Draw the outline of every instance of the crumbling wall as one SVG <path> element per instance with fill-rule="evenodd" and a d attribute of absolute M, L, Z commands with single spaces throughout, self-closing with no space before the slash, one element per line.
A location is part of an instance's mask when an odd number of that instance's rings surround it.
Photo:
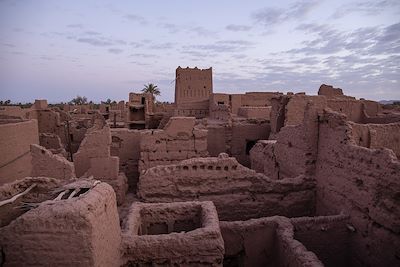
<path fill-rule="evenodd" d="M 328 107 L 333 110 L 337 112 L 345 114 L 347 117 L 347 119 L 353 122 L 362 122 L 364 117 L 364 107 L 363 102 L 358 100 L 352 99 L 328 99 Z"/>
<path fill-rule="evenodd" d="M 31 170 L 31 162 L 30 145 L 39 143 L 38 125 L 36 120 L 29 120 L 16 123 L 12 123 L 0 124 L 0 149 L 1 153 L 0 160 L 0 185 L 6 183 L 11 182 L 17 179 L 30 176 Z"/>
<path fill-rule="evenodd" d="M 294 229 L 289 219 L 283 217 L 275 216 L 266 218 L 254 219 L 246 221 L 224 222 L 220 222 L 221 231 L 224 239 L 225 249 L 224 266 L 242 266 L 246 267 L 261 266 L 324 266 L 318 258 L 312 251 L 308 251 L 304 245 L 294 238 Z"/>
<path fill-rule="evenodd" d="M 250 150 L 251 169 L 255 170 L 256 172 L 264 174 L 272 179 L 280 179 L 279 172 L 279 165 L 274 151 L 276 144 L 277 140 L 261 140 L 256 143 L 256 145 Z"/>
<path fill-rule="evenodd" d="M 271 110 L 270 117 L 271 129 L 271 133 L 274 135 L 279 132 L 282 127 L 284 127 L 285 122 L 286 118 L 286 106 L 290 98 L 290 97 L 286 95 L 281 95 L 283 96 L 277 96 L 271 99 Z"/>
<path fill-rule="evenodd" d="M 0 229 L 0 241 L 5 261 L 8 266 L 61 266 L 65 265 L 82 266 L 120 266 L 120 251 L 121 233 L 119 223 L 119 218 L 116 205 L 115 194 L 109 185 L 102 182 L 84 194 L 74 198 L 43 202 L 38 207 L 27 212 L 6 226 Z"/>
<path fill-rule="evenodd" d="M 309 96 L 302 94 L 295 94 L 290 97 L 285 107 L 285 117 L 284 126 L 289 126 L 298 125 L 303 123 L 305 119 L 307 106 L 312 105 L 316 109 L 320 110 L 324 109 L 327 105 L 326 98 L 318 96 Z"/>
<path fill-rule="evenodd" d="M 24 119 L 26 119 L 26 113 L 30 110 L 26 108 L 22 108 L 18 106 L 0 106 L 0 115 L 3 115 L 17 117 Z"/>
<path fill-rule="evenodd" d="M 76 174 L 78 178 L 82 176 L 87 172 L 91 166 L 90 161 L 93 158 L 109 158 L 110 154 L 111 136 L 109 127 L 107 126 L 102 127 L 94 126 L 88 130 L 80 146 L 78 151 L 73 155 Z"/>
<path fill-rule="evenodd" d="M 50 109 L 32 109 L 28 114 L 28 118 L 31 119 L 37 119 L 38 123 L 39 133 L 51 133 L 58 134 L 59 132 L 59 128 L 61 127 L 60 114 Z"/>
<path fill-rule="evenodd" d="M 221 154 L 219 158 L 196 158 L 183 161 L 177 164 L 150 168 L 139 177 L 138 194 L 145 202 L 165 202 L 199 200 L 208 200 L 213 201 L 217 208 L 220 219 L 225 220 L 241 220 L 273 215 L 298 216 L 311 215 L 314 211 L 314 182 L 306 177 L 300 177 L 275 181 L 243 166 L 238 163 L 235 158 L 230 158 L 226 155 Z"/>
<path fill-rule="evenodd" d="M 375 101 L 367 100 L 361 100 L 364 105 L 364 109 L 367 116 L 373 117 L 376 116 L 382 112 L 382 109 L 381 104 Z"/>
<path fill-rule="evenodd" d="M 340 97 L 344 96 L 343 91 L 341 88 L 334 88 L 333 86 L 329 85 L 322 84 L 319 89 L 318 91 L 318 95 L 323 95 L 329 98 Z"/>
<path fill-rule="evenodd" d="M 250 152 L 250 156 L 253 157 L 252 162 L 257 165 L 257 170 L 266 174 L 274 179 L 278 179 L 292 177 L 296 177 L 300 175 L 312 175 L 314 174 L 317 151 L 318 139 L 318 117 L 326 106 L 326 98 L 317 96 L 311 97 L 303 95 L 295 95 L 290 98 L 288 102 L 281 100 L 277 103 L 286 104 L 285 126 L 280 128 L 279 132 L 275 133 L 276 142 L 265 142 L 256 146 L 254 152 Z M 261 164 L 264 160 L 263 166 L 261 169 Z"/>
<path fill-rule="evenodd" d="M 39 136 L 40 145 L 51 151 L 54 154 L 60 154 L 65 157 L 67 157 L 68 156 L 66 151 L 63 145 L 59 136 L 55 134 L 47 133 L 40 133 Z"/>
<path fill-rule="evenodd" d="M 226 121 L 228 121 L 232 119 L 232 116 L 230 108 L 227 104 L 222 104 L 224 105 L 214 103 L 212 102 L 209 107 L 209 118 L 217 120 Z"/>
<path fill-rule="evenodd" d="M 207 201 L 203 202 L 191 202 L 157 203 L 152 204 L 144 203 L 134 203 L 129 211 L 128 218 L 123 227 L 122 233 L 123 249 L 123 261 L 125 265 L 152 266 L 222 266 L 224 250 L 224 245 L 219 226 L 218 215 L 212 202 Z"/>
<path fill-rule="evenodd" d="M 393 151 L 384 148 L 380 149 L 371 149 L 359 146 L 352 140 L 352 129 L 351 125 L 342 114 L 331 112 L 325 112 L 324 116 L 320 118 L 318 154 L 316 165 L 317 197 L 317 214 L 337 214 L 341 212 L 350 215 L 350 222 L 355 231 L 351 238 L 350 244 L 352 252 L 351 265 L 356 266 L 399 266 L 400 228 L 400 206 L 398 201 L 400 189 L 400 164 Z"/>
<path fill-rule="evenodd" d="M 61 156 L 54 154 L 50 151 L 43 147 L 35 144 L 31 144 L 30 148 L 32 159 L 32 168 L 31 177 L 48 177 L 60 179 L 64 180 L 68 180 L 76 177 L 73 163 Z"/>
<path fill-rule="evenodd" d="M 239 108 L 239 110 L 238 115 L 247 118 L 251 118 L 258 119 L 256 118 L 268 120 L 270 119 L 270 116 L 271 106 L 265 107 L 246 107 L 248 106 Z"/>
<path fill-rule="evenodd" d="M 140 153 L 139 172 L 142 173 L 149 168 L 156 166 L 176 163 L 182 160 L 190 158 L 207 156 L 207 130 L 195 127 L 195 118 L 191 117 L 172 117 L 163 130 L 142 131 L 140 146 Z"/>
<path fill-rule="evenodd" d="M 400 123 L 380 124 L 361 124 L 351 123 L 352 135 L 352 139 L 355 144 L 368 148 L 386 148 L 391 149 L 400 159 Z"/>
<path fill-rule="evenodd" d="M 62 181 L 54 178 L 40 177 L 24 177 L 26 178 L 19 179 L 10 183 L 4 184 L 0 186 L 0 201 L 4 201 L 10 199 L 15 196 L 24 192 L 32 187 L 28 193 L 21 196 L 12 202 L 7 204 L 2 205 L 0 208 L 0 227 L 6 226 L 14 220 L 26 212 L 27 210 L 22 208 L 23 203 L 40 203 L 47 200 L 52 199 L 51 192 L 61 185 Z M 0 256 L 0 263 L 2 263 L 1 258 Z M 0 242 L 0 247 L 2 245 Z"/>
<path fill-rule="evenodd" d="M 79 148 L 78 152 L 73 155 L 75 168 L 77 177 L 88 177 L 92 176 L 95 178 L 108 183 L 113 187 L 117 195 L 117 200 L 118 204 L 122 204 L 125 198 L 125 195 L 128 188 L 127 179 L 124 173 L 119 172 L 119 158 L 111 155 L 111 135 L 110 128 L 106 125 L 102 125 L 101 123 L 94 126 L 88 130 L 86 135 Z"/>
<path fill-rule="evenodd" d="M 247 167 L 250 167 L 250 152 L 251 148 L 255 145 L 258 140 L 268 139 L 270 132 L 270 126 L 268 122 L 264 120 L 234 120 L 232 124 L 231 133 L 229 128 L 225 128 L 226 132 L 226 139 L 228 142 L 228 154 L 229 154 L 237 159 L 239 163 Z"/>
<path fill-rule="evenodd" d="M 292 218 L 291 221 L 294 227 L 294 238 L 299 241 L 310 251 L 314 252 L 326 267 L 333 266 L 331 267 L 342 266 L 351 266 L 350 261 L 351 253 L 350 242 L 350 238 L 352 234 L 351 227 L 349 224 L 349 216 L 345 215 L 337 215 L 333 216 L 306 217 L 296 218 Z"/>
<path fill-rule="evenodd" d="M 241 164 L 250 167 L 250 150 L 255 145 L 258 140 L 268 139 L 270 132 L 270 126 L 268 122 L 264 120 L 240 119 L 236 119 L 226 123 L 216 123 L 210 120 L 206 127 L 208 131 L 207 138 L 207 150 L 211 156 L 216 156 L 220 153 L 227 153 L 230 155 L 235 157 Z"/>
<path fill-rule="evenodd" d="M 247 93 L 241 95 L 241 106 L 254 107 L 264 107 L 271 106 L 271 99 L 277 96 L 282 94 L 283 93 L 275 92 L 245 92 Z"/>
<path fill-rule="evenodd" d="M 221 231 L 224 241 L 225 247 L 224 266 L 242 266 L 246 267 L 269 266 L 278 266 L 277 236 L 276 234 L 277 222 L 270 218 L 263 218 L 244 221 L 236 221 L 232 222 L 222 221 L 220 223 Z"/>
<path fill-rule="evenodd" d="M 111 150 L 111 156 L 115 156 L 119 157 L 119 169 L 125 173 L 128 179 L 128 183 L 130 188 L 135 189 L 138 181 L 139 175 L 139 166 L 140 153 L 141 131 L 137 130 L 130 130 L 125 128 L 123 129 L 112 129 L 111 132 L 112 137 Z"/>
<path fill-rule="evenodd" d="M 62 129 L 60 129 L 59 135 L 62 142 L 67 148 L 69 145 L 69 141 L 71 144 L 71 149 L 72 153 L 76 153 L 77 152 L 79 148 L 81 143 L 85 137 L 85 135 L 88 129 L 92 127 L 95 119 L 93 117 L 91 118 L 82 118 L 84 119 L 74 118 L 73 120 L 68 122 L 69 123 L 68 127 L 65 124 Z M 68 129 L 69 127 L 69 139 L 68 136 Z"/>

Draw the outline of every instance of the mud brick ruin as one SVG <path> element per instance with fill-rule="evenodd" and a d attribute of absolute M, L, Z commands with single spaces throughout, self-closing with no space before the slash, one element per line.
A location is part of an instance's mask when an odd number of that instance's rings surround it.
<path fill-rule="evenodd" d="M 253 92 L 242 94 L 213 93 L 212 69 L 185 68 L 177 67 L 174 104 L 155 103 L 152 94 L 129 93 L 129 100 L 110 105 L 102 104 L 97 109 L 92 105 L 65 105 L 62 109 L 49 107 L 46 100 L 37 100 L 31 108 L 0 106 L 0 266 L 400 266 L 400 114 L 398 110 L 385 108 L 377 102 L 346 96 L 342 89 L 322 84 L 317 95 L 310 96 L 303 93 Z"/>

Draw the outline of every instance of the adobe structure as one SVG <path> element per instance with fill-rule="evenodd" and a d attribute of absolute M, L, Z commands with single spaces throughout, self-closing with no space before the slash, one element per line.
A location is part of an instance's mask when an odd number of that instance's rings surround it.
<path fill-rule="evenodd" d="M 322 84 L 317 95 L 271 92 L 250 92 L 242 94 L 213 93 L 211 69 L 203 70 L 178 67 L 176 73 L 175 104 L 156 104 L 151 94 L 130 93 L 128 101 L 111 104 L 73 106 L 65 105 L 63 109 L 49 107 L 46 100 L 36 100 L 32 108 L 0 107 L 0 248 L 0 265 L 5 266 L 306 266 L 400 266 L 400 112 L 375 102 L 344 95 L 342 89 Z"/>

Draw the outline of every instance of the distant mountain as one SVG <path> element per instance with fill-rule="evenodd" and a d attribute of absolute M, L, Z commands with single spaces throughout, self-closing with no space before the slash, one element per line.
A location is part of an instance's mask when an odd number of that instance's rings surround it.
<path fill-rule="evenodd" d="M 395 102 L 400 102 L 400 100 L 382 100 L 378 102 L 381 104 L 386 104 L 384 105 L 389 104 L 393 104 Z"/>

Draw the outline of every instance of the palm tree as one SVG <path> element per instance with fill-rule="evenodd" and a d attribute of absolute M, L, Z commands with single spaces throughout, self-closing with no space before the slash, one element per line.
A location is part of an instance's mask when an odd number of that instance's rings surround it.
<path fill-rule="evenodd" d="M 158 90 L 158 86 L 151 83 L 146 84 L 148 85 L 144 85 L 144 87 L 141 91 L 144 93 L 148 93 L 152 94 L 153 98 L 154 100 L 155 98 L 155 96 L 159 96 L 161 93 L 159 89 Z"/>

